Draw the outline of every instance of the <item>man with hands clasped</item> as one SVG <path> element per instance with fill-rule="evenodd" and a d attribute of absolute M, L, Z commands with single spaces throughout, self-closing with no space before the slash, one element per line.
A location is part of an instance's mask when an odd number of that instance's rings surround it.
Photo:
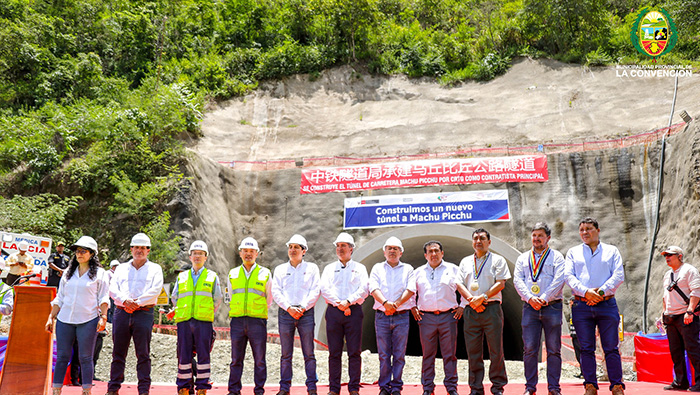
<path fill-rule="evenodd" d="M 524 302 L 522 316 L 522 334 L 524 345 L 524 370 L 526 382 L 524 395 L 535 395 L 538 379 L 538 353 L 541 342 L 541 334 L 544 329 L 547 358 L 547 371 L 548 395 L 560 395 L 561 357 L 562 293 L 564 282 L 564 271 L 565 261 L 562 254 L 548 246 L 552 232 L 546 223 L 539 222 L 531 230 L 532 249 L 520 255 L 515 264 L 514 283 L 516 290 Z"/>
<path fill-rule="evenodd" d="M 443 260 L 444 254 L 442 244 L 438 241 L 432 240 L 425 243 L 423 249 L 427 263 L 414 271 L 417 306 L 412 308 L 412 314 L 418 323 L 421 343 L 423 352 L 421 379 L 423 390 L 423 395 L 433 395 L 434 389 L 435 368 L 434 364 L 439 344 L 443 360 L 444 372 L 444 385 L 449 395 L 458 395 L 457 388 L 458 379 L 456 350 L 457 344 L 457 322 L 462 317 L 464 308 L 457 304 L 456 291 L 465 296 L 467 291 L 459 280 L 459 268 L 452 263 Z"/>
<path fill-rule="evenodd" d="M 486 338 L 490 359 L 489 377 L 492 384 L 491 391 L 494 395 L 502 394 L 504 387 L 507 383 L 507 378 L 503 348 L 503 328 L 504 320 L 501 305 L 502 298 L 501 291 L 505 286 L 506 281 L 511 277 L 505 258 L 489 251 L 491 243 L 489 232 L 481 228 L 475 230 L 472 235 L 472 243 L 474 254 L 463 258 L 459 267 L 461 283 L 468 288 L 467 295 L 461 303 L 465 306 L 468 302 L 469 307 L 465 309 L 464 332 L 469 364 L 469 383 L 471 390 L 471 394 L 484 394 L 483 380 L 484 376 L 483 347 L 483 339 Z"/>
<path fill-rule="evenodd" d="M 400 261 L 403 251 L 402 241 L 392 236 L 387 239 L 384 245 L 384 251 L 385 261 L 377 264 L 372 268 L 369 280 L 369 290 L 374 299 L 376 341 L 380 364 L 379 379 L 380 395 L 400 395 L 403 387 L 402 374 L 405 363 L 405 356 L 410 324 L 409 312 L 411 308 L 415 306 L 415 283 L 412 279 L 413 273 L 412 266 Z"/>

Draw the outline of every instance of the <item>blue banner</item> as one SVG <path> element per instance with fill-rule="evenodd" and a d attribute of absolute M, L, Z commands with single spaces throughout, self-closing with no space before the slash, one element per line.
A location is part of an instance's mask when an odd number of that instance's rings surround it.
<path fill-rule="evenodd" d="M 433 223 L 457 223 L 509 221 L 509 206 L 507 190 L 491 190 L 489 191 L 478 191 L 426 194 L 398 195 L 352 198 L 345 199 L 344 224 L 344 229 L 363 228 L 375 228 L 389 226 L 400 226 Z"/>

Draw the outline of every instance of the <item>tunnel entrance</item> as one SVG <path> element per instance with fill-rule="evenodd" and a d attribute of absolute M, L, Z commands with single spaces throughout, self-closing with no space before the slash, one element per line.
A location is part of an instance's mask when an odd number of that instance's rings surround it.
<path fill-rule="evenodd" d="M 429 224 L 403 228 L 385 233 L 356 248 L 353 255 L 353 259 L 364 264 L 369 272 L 376 263 L 384 261 L 382 247 L 387 237 L 396 236 L 402 241 L 405 250 L 401 260 L 417 268 L 426 263 L 422 248 L 424 243 L 433 239 L 442 242 L 445 253 L 444 260 L 458 265 L 462 258 L 474 253 L 471 243 L 471 237 L 474 227 L 443 224 Z M 505 358 L 509 360 L 522 360 L 523 347 L 521 326 L 522 310 L 522 302 L 510 280 L 503 291 L 504 332 L 503 334 Z M 362 350 L 367 349 L 377 352 L 374 324 L 375 313 L 372 308 L 374 300 L 370 295 L 363 305 L 364 316 Z M 512 275 L 515 262 L 520 253 L 514 248 L 491 234 L 491 251 L 503 256 L 507 261 Z M 415 320 L 411 317 L 407 355 L 422 356 L 418 325 Z M 459 323 L 458 348 L 458 359 L 467 359 L 463 331 L 463 318 Z M 325 342 L 325 329 L 317 332 L 321 340 Z M 484 345 L 485 358 L 489 357 L 486 345 Z M 322 324 L 324 328 L 325 320 Z"/>

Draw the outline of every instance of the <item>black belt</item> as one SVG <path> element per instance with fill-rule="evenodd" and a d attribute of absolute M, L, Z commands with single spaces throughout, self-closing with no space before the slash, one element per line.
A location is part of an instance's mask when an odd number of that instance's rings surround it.
<path fill-rule="evenodd" d="M 542 305 L 542 307 L 544 307 L 559 303 L 563 302 L 562 301 L 562 299 L 556 299 L 558 300 L 553 300 Z"/>
<path fill-rule="evenodd" d="M 482 305 L 485 306 L 491 305 L 494 304 L 501 304 L 501 302 L 497 300 L 493 300 L 491 301 L 483 302 Z"/>

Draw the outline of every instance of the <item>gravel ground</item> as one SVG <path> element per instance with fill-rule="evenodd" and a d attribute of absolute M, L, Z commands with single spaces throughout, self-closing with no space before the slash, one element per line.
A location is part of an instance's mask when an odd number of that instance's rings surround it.
<path fill-rule="evenodd" d="M 154 333 L 151 345 L 152 361 L 152 382 L 174 383 L 177 372 L 176 347 L 176 336 Z M 212 354 L 212 380 L 216 383 L 226 383 L 228 379 L 230 358 L 230 342 L 226 340 L 216 340 Z M 362 383 L 375 383 L 378 379 L 379 363 L 377 354 L 364 351 L 362 362 Z M 267 360 L 268 372 L 267 383 L 275 385 L 279 382 L 279 370 L 280 348 L 278 344 L 269 343 L 267 347 Z M 112 348 L 111 336 L 107 336 L 97 365 L 96 376 L 101 379 L 108 379 Z M 405 383 L 420 383 L 421 357 L 407 355 L 403 378 Z M 320 384 L 328 384 L 328 351 L 318 349 L 315 354 L 317 361 L 317 372 Z M 303 385 L 305 379 L 303 359 L 299 348 L 294 350 L 293 365 L 293 383 Z M 510 382 L 524 382 L 522 361 L 506 361 L 508 377 Z M 253 364 L 250 348 L 247 349 L 242 380 L 244 384 L 253 384 Z M 126 382 L 137 382 L 135 367 L 136 360 L 132 346 L 127 359 Z M 564 363 L 562 369 L 562 380 L 579 380 L 576 376 L 579 372 L 579 368 Z M 637 378 L 632 363 L 624 363 L 625 380 L 632 381 Z M 462 384 L 467 381 L 467 360 L 459 360 L 458 370 Z M 436 359 L 436 383 L 441 383 L 444 376 L 441 368 L 442 362 Z M 546 382 L 546 363 L 539 363 L 539 380 Z M 347 360 L 344 354 L 344 362 L 343 382 L 347 382 Z M 599 377 L 603 375 L 603 369 L 599 366 Z"/>

